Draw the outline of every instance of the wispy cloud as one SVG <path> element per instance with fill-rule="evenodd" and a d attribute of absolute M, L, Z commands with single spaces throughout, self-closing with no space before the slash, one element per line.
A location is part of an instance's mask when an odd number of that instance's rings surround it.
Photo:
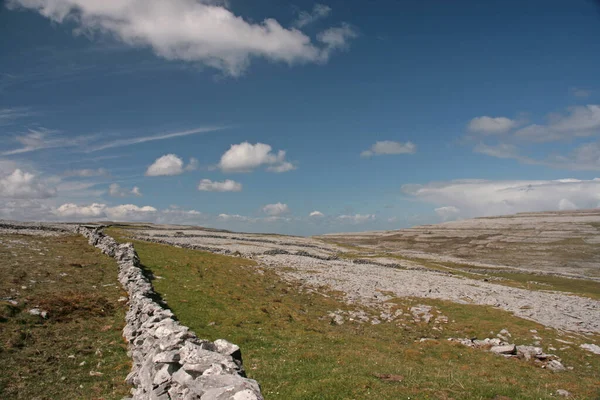
<path fill-rule="evenodd" d="M 315 4 L 313 8 L 312 12 L 302 11 L 300 12 L 296 21 L 294 21 L 293 25 L 300 28 L 315 22 L 326 17 L 330 14 L 332 10 L 329 6 L 322 4 Z"/>
<path fill-rule="evenodd" d="M 182 137 L 197 134 L 208 133 L 226 129 L 229 127 L 221 126 L 211 126 L 209 127 L 202 127 L 183 131 L 159 134 L 155 135 L 138 137 L 127 139 L 121 139 L 102 144 L 89 148 L 86 152 L 94 152 L 108 149 L 133 145 L 154 141 L 172 139 L 170 138 Z"/>
<path fill-rule="evenodd" d="M 27 153 L 40 150 L 52 148 L 71 147 L 75 147 L 88 142 L 96 136 L 87 136 L 67 137 L 63 135 L 57 136 L 58 131 L 44 128 L 37 128 L 35 129 L 29 129 L 27 133 L 21 135 L 17 135 L 13 140 L 21 145 L 21 147 L 14 149 L 0 152 L 0 155 L 6 156 Z"/>
<path fill-rule="evenodd" d="M 4 108 L 0 109 L 0 126 L 10 125 L 15 122 L 15 120 L 22 118 L 29 117 L 35 114 L 30 108 L 24 107 L 18 107 L 14 108 Z"/>
<path fill-rule="evenodd" d="M 87 178 L 94 177 L 109 176 L 109 172 L 103 168 L 96 169 L 85 169 L 69 170 L 64 172 L 63 175 L 66 177 L 74 177 Z"/>

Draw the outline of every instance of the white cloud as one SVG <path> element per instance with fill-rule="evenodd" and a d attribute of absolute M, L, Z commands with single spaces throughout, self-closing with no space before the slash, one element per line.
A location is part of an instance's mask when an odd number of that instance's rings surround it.
<path fill-rule="evenodd" d="M 474 118 L 469 122 L 468 127 L 468 131 L 486 134 L 498 134 L 507 132 L 513 128 L 517 126 L 517 121 L 504 117 L 496 117 L 483 116 Z"/>
<path fill-rule="evenodd" d="M 583 144 L 577 147 L 572 151 L 566 155 L 554 155 L 545 160 L 543 164 L 549 166 L 556 168 L 560 168 L 574 170 L 600 171 L 600 142 L 592 142 Z"/>
<path fill-rule="evenodd" d="M 109 142 L 91 147 L 86 150 L 89 152 L 93 152 L 112 148 L 121 147 L 139 144 L 154 141 L 164 140 L 198 134 L 213 132 L 225 129 L 227 127 L 202 127 L 183 131 L 164 133 L 155 135 L 125 139 L 121 139 Z M 197 160 L 193 159 L 197 164 Z"/>
<path fill-rule="evenodd" d="M 281 162 L 281 163 L 269 166 L 266 170 L 270 172 L 279 173 L 281 173 L 286 172 L 297 169 L 295 165 L 289 162 L 285 161 Z"/>
<path fill-rule="evenodd" d="M 293 25 L 300 28 L 315 22 L 328 16 L 332 11 L 330 7 L 326 5 L 322 4 L 315 4 L 313 8 L 312 12 L 302 11 L 299 14 L 297 19 Z"/>
<path fill-rule="evenodd" d="M 109 174 L 107 170 L 103 168 L 99 168 L 97 169 L 85 169 L 71 170 L 65 171 L 63 175 L 66 177 L 80 177 L 84 178 L 91 177 L 108 176 Z"/>
<path fill-rule="evenodd" d="M 149 206 L 145 206 L 141 207 L 131 204 L 125 204 L 112 207 L 106 208 L 106 216 L 110 219 L 116 221 L 148 221 L 153 220 L 156 216 L 158 212 L 156 208 Z"/>
<path fill-rule="evenodd" d="M 279 203 L 265 205 L 262 209 L 262 211 L 270 216 L 279 216 L 290 212 L 288 205 L 278 202 Z"/>
<path fill-rule="evenodd" d="M 136 221 L 140 221 L 160 223 L 177 223 L 192 224 L 205 220 L 207 216 L 196 210 L 186 210 L 173 206 L 163 210 L 158 210 L 151 206 L 138 206 L 131 204 L 126 204 L 110 207 L 105 204 L 95 203 L 87 205 L 79 205 L 72 203 L 66 203 L 51 211 L 44 210 L 45 214 L 35 219 L 48 219 L 48 215 L 52 213 L 54 219 L 66 221 L 101 220 L 109 220 L 121 222 Z"/>
<path fill-rule="evenodd" d="M 218 215 L 218 218 L 224 221 L 234 221 L 245 222 L 249 222 L 253 221 L 253 219 L 248 217 L 236 214 L 227 214 L 223 213 Z"/>
<path fill-rule="evenodd" d="M 366 222 L 375 220 L 376 216 L 372 214 L 356 214 L 352 215 L 341 215 L 337 217 L 338 220 L 342 222 L 350 223 L 355 224 L 361 224 Z"/>
<path fill-rule="evenodd" d="M 312 211 L 309 215 L 311 217 L 315 217 L 320 218 L 324 217 L 324 214 L 322 212 L 318 211 L 314 210 L 316 211 Z"/>
<path fill-rule="evenodd" d="M 436 208 L 434 210 L 444 221 L 456 218 L 456 216 L 460 214 L 460 210 L 457 207 L 453 206 L 446 206 L 442 207 Z"/>
<path fill-rule="evenodd" d="M 324 44 L 326 49 L 329 51 L 338 50 L 344 50 L 348 48 L 350 40 L 356 38 L 358 35 L 356 31 L 348 24 L 343 24 L 339 27 L 333 27 L 325 30 L 317 35 L 317 40 Z"/>
<path fill-rule="evenodd" d="M 478 143 L 474 148 L 474 152 L 498 158 L 511 158 L 518 159 L 520 158 L 517 147 L 511 144 L 504 143 L 500 143 L 496 145 L 487 145 L 483 143 Z"/>
<path fill-rule="evenodd" d="M 93 219 L 106 217 L 106 208 L 107 208 L 105 204 L 94 203 L 90 205 L 86 206 L 79 206 L 73 203 L 65 203 L 56 209 L 54 213 L 59 217 L 72 219 L 89 218 Z"/>
<path fill-rule="evenodd" d="M 142 195 L 141 191 L 140 191 L 139 187 L 135 186 L 130 190 L 128 189 L 122 188 L 119 184 L 115 183 L 109 185 L 109 189 L 108 194 L 113 197 L 119 197 L 136 196 L 141 197 Z"/>
<path fill-rule="evenodd" d="M 366 150 L 361 153 L 361 157 L 370 157 L 376 155 L 385 155 L 408 154 L 414 154 L 416 151 L 416 145 L 409 141 L 405 143 L 386 140 L 387 141 L 378 141 L 374 144 L 373 144 L 369 150 Z"/>
<path fill-rule="evenodd" d="M 442 207 L 454 207 L 457 211 L 456 216 L 465 217 L 490 216 L 537 211 L 558 210 L 573 206 L 580 209 L 597 207 L 600 200 L 600 180 L 560 179 L 562 180 L 511 180 L 501 181 L 479 180 L 460 180 L 419 185 L 403 185 L 402 191 L 413 198 Z"/>
<path fill-rule="evenodd" d="M 227 180 L 220 182 L 216 181 L 212 181 L 209 179 L 204 179 L 199 182 L 198 190 L 202 191 L 219 192 L 238 192 L 242 190 L 242 184 L 232 180 L 227 179 Z"/>
<path fill-rule="evenodd" d="M 223 154 L 218 165 L 223 172 L 249 172 L 261 166 L 267 166 L 267 170 L 271 172 L 285 172 L 295 169 L 294 165 L 285 160 L 286 152 L 282 150 L 278 151 L 277 154 L 272 153 L 272 148 L 270 145 L 261 143 L 251 144 L 248 141 L 243 143 L 231 145 L 230 149 Z"/>
<path fill-rule="evenodd" d="M 520 129 L 515 132 L 515 137 L 521 140 L 533 142 L 547 142 L 579 137 L 587 137 L 600 134 L 600 105 L 587 105 L 585 106 L 575 106 L 567 109 L 567 113 L 561 114 L 551 114 L 549 115 L 547 124 L 532 124 Z"/>
<path fill-rule="evenodd" d="M 191 156 L 189 164 L 184 168 L 186 172 L 187 171 L 194 171 L 198 169 L 199 165 L 199 163 L 197 159 Z"/>
<path fill-rule="evenodd" d="M 33 174 L 17 168 L 10 174 L 1 178 L 0 179 L 0 197 L 20 199 L 40 199 L 52 197 L 56 195 L 56 190 L 52 188 L 49 188 Z"/>
<path fill-rule="evenodd" d="M 190 171 L 197 168 L 197 160 L 191 157 L 190 163 L 184 169 L 184 163 L 182 159 L 174 154 L 167 154 L 156 159 L 154 163 L 147 168 L 145 175 L 148 176 L 172 176 L 181 174 L 185 171 Z"/>
<path fill-rule="evenodd" d="M 172 206 L 167 209 L 160 211 L 157 215 L 155 221 L 158 223 L 181 224 L 192 224 L 196 223 L 203 222 L 207 219 L 207 216 L 200 212 L 196 210 L 186 210 L 173 206 Z"/>
<path fill-rule="evenodd" d="M 577 206 L 572 202 L 567 199 L 561 199 L 558 206 L 559 210 L 573 210 L 577 209 Z"/>
<path fill-rule="evenodd" d="M 578 171 L 600 171 L 600 142 L 592 142 L 580 145 L 565 155 L 555 154 L 543 159 L 536 159 L 526 156 L 520 155 L 517 147 L 511 144 L 501 143 L 497 145 L 488 145 L 481 143 L 474 147 L 474 152 L 483 154 L 498 158 L 507 158 L 514 159 L 526 164 L 539 165 L 560 169 L 564 169 Z"/>
<path fill-rule="evenodd" d="M 179 60 L 207 65 L 234 76 L 240 75 L 248 66 L 251 60 L 258 57 L 291 65 L 311 62 L 320 63 L 327 61 L 335 47 L 331 45 L 331 33 L 322 32 L 327 38 L 318 37 L 321 45 L 312 42 L 310 37 L 297 29 L 286 29 L 274 19 L 268 18 L 260 23 L 254 23 L 234 14 L 222 2 L 189 0 L 125 0 L 117 1 L 95 0 L 9 0 L 8 6 L 12 8 L 22 7 L 34 10 L 57 23 L 70 22 L 78 25 L 77 31 L 107 34 L 128 45 L 138 47 L 149 47 L 159 56 L 169 60 Z M 346 33 L 336 35 L 347 41 L 351 36 Z"/>

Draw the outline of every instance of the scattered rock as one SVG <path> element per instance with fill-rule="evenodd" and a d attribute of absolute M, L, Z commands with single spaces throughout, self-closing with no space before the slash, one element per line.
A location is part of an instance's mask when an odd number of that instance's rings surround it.
<path fill-rule="evenodd" d="M 516 346 L 514 345 L 502 345 L 498 346 L 494 346 L 490 348 L 490 351 L 497 354 L 501 354 L 512 355 L 516 354 Z"/>
<path fill-rule="evenodd" d="M 562 363 L 560 361 L 556 360 L 552 360 L 545 366 L 549 369 L 555 372 L 560 372 L 565 370 L 566 369 Z"/>
<path fill-rule="evenodd" d="M 430 312 L 432 308 L 431 306 L 420 304 L 421 305 L 414 306 L 410 308 L 410 311 L 414 318 L 415 322 L 424 321 L 425 323 L 429 323 L 433 317 L 433 314 Z"/>
<path fill-rule="evenodd" d="M 517 354 L 525 358 L 525 360 L 530 360 L 542 354 L 543 354 L 543 352 L 542 348 L 533 346 L 520 345 L 522 346 L 517 346 Z"/>
<path fill-rule="evenodd" d="M 581 344 L 580 347 L 591 352 L 595 354 L 599 354 L 600 356 L 600 346 L 599 346 L 595 344 Z"/>

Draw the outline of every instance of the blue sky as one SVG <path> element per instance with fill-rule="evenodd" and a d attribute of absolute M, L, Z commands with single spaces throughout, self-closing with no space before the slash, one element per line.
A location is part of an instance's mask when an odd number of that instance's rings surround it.
<path fill-rule="evenodd" d="M 301 234 L 395 228 L 454 219 L 528 211 L 600 207 L 600 79 L 600 6 L 594 1 L 365 1 L 295 2 L 220 0 L 124 0 L 116 3 L 99 0 L 8 0 L 0 7 L 0 188 L 0 218 L 50 220 L 135 220 L 197 224 L 228 229 Z"/>

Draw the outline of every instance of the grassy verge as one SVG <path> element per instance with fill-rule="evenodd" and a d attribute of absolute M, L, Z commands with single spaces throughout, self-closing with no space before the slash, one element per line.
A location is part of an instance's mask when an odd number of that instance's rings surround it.
<path fill-rule="evenodd" d="M 448 342 L 445 338 L 470 336 L 487 337 L 505 328 L 512 332 L 515 343 L 532 343 L 531 329 L 537 329 L 543 337 L 544 345 L 555 342 L 557 333 L 545 329 L 538 324 L 517 318 L 505 312 L 488 307 L 458 305 L 446 302 L 415 299 L 395 299 L 391 304 L 406 314 L 410 306 L 419 303 L 430 304 L 449 318 L 449 323 L 436 329 L 434 324 L 416 323 L 408 316 L 376 325 L 348 321 L 342 325 L 335 325 L 327 315 L 330 311 L 356 309 L 341 301 L 341 295 L 321 288 L 318 293 L 305 290 L 298 285 L 282 282 L 273 271 L 258 267 L 253 261 L 147 242 L 133 241 L 142 262 L 154 276 L 153 284 L 182 322 L 192 328 L 199 336 L 210 339 L 225 338 L 241 346 L 248 375 L 260 382 L 266 399 L 507 399 L 552 399 L 557 389 L 566 389 L 580 399 L 600 397 L 600 359 L 572 345 L 559 354 L 573 370 L 556 374 L 521 360 L 510 360 Z M 422 337 L 438 339 L 420 343 Z M 566 338 L 575 343 L 580 338 Z M 114 230 L 110 233 L 116 237 L 119 232 Z M 588 342 L 600 338 L 585 338 Z"/>
<path fill-rule="evenodd" d="M 117 267 L 115 262 L 92 247 L 81 236 L 44 237 L 17 235 L 1 235 L 0 240 L 0 311 L 0 364 L 2 368 L 0 375 L 0 399 L 120 399 L 130 392 L 124 380 L 130 369 L 130 362 L 126 354 L 126 346 L 121 337 L 121 331 L 124 325 L 125 303 L 116 300 L 125 295 L 117 281 Z M 29 314 L 31 308 L 47 311 L 47 318 Z"/>

